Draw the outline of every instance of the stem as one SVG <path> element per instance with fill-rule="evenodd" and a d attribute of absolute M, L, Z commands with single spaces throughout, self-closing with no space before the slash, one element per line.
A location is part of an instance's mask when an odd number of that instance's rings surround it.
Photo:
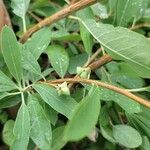
<path fill-rule="evenodd" d="M 146 100 L 133 94 L 125 89 L 120 88 L 113 85 L 112 85 L 102 82 L 95 80 L 86 79 L 78 78 L 66 78 L 64 79 L 58 79 L 50 81 L 44 82 L 39 82 L 41 83 L 50 85 L 64 83 L 62 82 L 77 83 L 93 84 L 94 84 L 103 88 L 105 88 L 116 92 L 125 96 L 130 97 L 128 98 L 132 99 L 137 102 L 149 108 L 150 108 L 150 104 L 149 100 Z"/>
<path fill-rule="evenodd" d="M 128 91 L 133 92 L 137 92 L 150 91 L 150 86 L 141 88 L 133 89 L 127 89 Z"/>
<path fill-rule="evenodd" d="M 41 21 L 37 24 L 32 27 L 21 37 L 20 41 L 23 43 L 27 40 L 29 36 L 30 36 L 35 32 L 45 26 L 50 25 L 64 18 L 77 11 L 93 4 L 97 2 L 97 0 L 82 0 L 78 2 L 77 2 L 73 4 L 72 4 L 56 13 L 49 17 L 48 17 Z"/>
<path fill-rule="evenodd" d="M 12 93 L 8 93 L 8 96 L 17 95 L 23 93 L 21 92 L 14 92 Z"/>
<path fill-rule="evenodd" d="M 27 29 L 26 28 L 26 24 L 25 15 L 22 19 L 23 23 L 23 32 L 26 33 Z"/>
<path fill-rule="evenodd" d="M 21 93 L 21 98 L 23 105 L 25 102 L 24 95 L 22 91 Z"/>

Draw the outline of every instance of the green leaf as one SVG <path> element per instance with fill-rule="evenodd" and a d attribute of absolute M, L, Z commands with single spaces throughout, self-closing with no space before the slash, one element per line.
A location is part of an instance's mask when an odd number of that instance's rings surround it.
<path fill-rule="evenodd" d="M 80 23 L 80 33 L 85 49 L 85 50 L 88 54 L 89 55 L 91 54 L 93 45 L 93 39 L 91 35 L 84 26 Z M 87 16 L 89 19 L 93 19 L 94 18 L 94 14 L 92 12 L 91 8 L 89 7 L 87 8 L 86 8 L 77 12 L 77 16 L 79 16 L 82 20 L 86 19 Z"/>
<path fill-rule="evenodd" d="M 81 53 L 83 54 L 80 54 L 70 57 L 70 59 L 68 71 L 70 74 L 76 74 L 77 72 L 77 67 L 82 66 L 85 64 L 88 59 L 88 55 L 85 53 Z"/>
<path fill-rule="evenodd" d="M 93 13 L 97 16 L 101 18 L 99 19 L 107 19 L 109 16 L 107 11 L 107 7 L 106 6 L 99 3 L 97 3 L 91 6 Z M 113 1 L 114 1 L 115 0 L 113 0 Z"/>
<path fill-rule="evenodd" d="M 10 94 L 6 92 L 3 93 L 0 93 L 0 100 L 8 96 Z"/>
<path fill-rule="evenodd" d="M 0 109 L 5 108 L 11 107 L 17 105 L 21 100 L 20 99 L 20 95 L 14 95 L 16 96 L 12 95 L 14 96 L 10 96 L 4 97 L 4 98 L 0 100 Z M 4 93 L 7 94 L 9 93 Z"/>
<path fill-rule="evenodd" d="M 102 136 L 109 141 L 113 143 L 115 143 L 116 142 L 112 134 L 112 130 L 108 127 L 106 127 L 100 126 Z"/>
<path fill-rule="evenodd" d="M 52 108 L 46 103 L 44 103 L 44 108 L 43 106 L 45 114 L 47 118 L 53 126 L 55 126 L 58 119 L 58 115 L 57 111 L 56 111 Z"/>
<path fill-rule="evenodd" d="M 121 107 L 127 112 L 130 114 L 137 113 L 141 112 L 142 111 L 140 105 L 140 104 L 129 98 L 125 96 L 115 92 L 107 89 L 102 89 L 101 87 L 100 91 L 101 99 L 105 101 L 113 101 L 119 105 Z"/>
<path fill-rule="evenodd" d="M 37 61 L 31 52 L 26 50 L 27 49 L 23 49 L 22 52 L 23 57 L 22 58 L 22 62 L 23 68 L 30 72 L 35 74 L 38 75 L 42 76 L 41 73 L 41 69 Z"/>
<path fill-rule="evenodd" d="M 150 148 L 150 142 L 147 136 L 143 136 L 142 140 L 143 138 L 142 143 L 141 147 L 140 145 L 141 150 L 149 150 Z"/>
<path fill-rule="evenodd" d="M 21 48 L 17 42 L 17 40 L 14 33 L 9 27 L 5 26 L 2 31 L 1 36 L 2 34 L 1 43 L 2 51 L 4 59 L 10 72 L 13 76 L 18 82 L 21 80 L 22 74 L 21 57 Z"/>
<path fill-rule="evenodd" d="M 11 0 L 12 4 L 11 2 L 11 6 L 12 8 L 14 13 L 18 16 L 22 18 L 24 18 L 25 15 L 27 11 L 30 1 L 31 0 Z"/>
<path fill-rule="evenodd" d="M 25 103 L 22 103 L 22 104 L 18 112 L 14 127 L 13 134 L 14 132 L 15 139 L 11 147 L 12 150 L 27 150 L 28 142 L 29 142 L 30 128 L 30 118 L 27 106 L 26 107 Z"/>
<path fill-rule="evenodd" d="M 64 147 L 64 146 L 66 143 L 65 139 L 64 141 L 63 138 L 64 128 L 66 127 L 63 126 L 59 126 L 61 127 L 57 127 L 57 128 L 53 130 L 52 136 L 53 134 L 52 140 L 53 138 L 52 143 L 52 148 L 50 149 L 55 150 L 59 150 Z"/>
<path fill-rule="evenodd" d="M 118 1 L 116 4 L 117 9 L 116 14 L 116 21 L 117 25 L 122 26 L 127 26 L 129 22 L 134 21 L 134 22 L 142 16 L 145 10 L 145 3 L 147 3 L 147 0 L 121 0 L 122 1 Z"/>
<path fill-rule="evenodd" d="M 42 107 L 39 103 L 37 98 L 35 96 L 31 95 L 30 95 L 28 99 L 28 107 L 30 115 L 31 121 L 31 126 L 30 135 L 32 139 L 38 147 L 39 148 L 45 150 L 49 150 L 50 148 L 51 143 L 52 139 L 51 126 L 49 121 L 46 117 L 46 116 Z"/>
<path fill-rule="evenodd" d="M 79 140 L 89 135 L 93 130 L 94 129 L 97 122 L 98 117 L 100 110 L 100 98 L 99 91 L 98 87 L 92 87 L 87 96 L 82 100 L 73 113 L 70 120 L 65 128 L 64 134 L 64 138 L 65 140 L 74 141 Z"/>
<path fill-rule="evenodd" d="M 142 138 L 138 131 L 131 127 L 132 126 L 122 125 L 117 125 L 113 126 L 113 135 L 116 141 L 120 144 L 128 148 L 135 148 L 141 145 L 142 143 Z"/>
<path fill-rule="evenodd" d="M 3 136 L 3 140 L 7 145 L 11 146 L 14 140 L 13 130 L 14 126 L 14 121 L 13 120 L 9 120 L 5 123 L 2 134 Z"/>
<path fill-rule="evenodd" d="M 31 38 L 29 38 L 25 44 L 25 49 L 26 51 L 30 51 L 35 58 L 37 60 L 41 54 L 42 53 L 45 51 L 49 44 L 51 39 L 51 32 L 49 28 L 47 27 L 46 27 L 42 29 L 33 34 Z"/>
<path fill-rule="evenodd" d="M 51 64 L 60 77 L 63 78 L 67 71 L 69 64 L 69 57 L 65 49 L 62 47 L 58 45 L 51 45 L 53 46 L 49 46 L 47 50 L 47 52 L 49 59 L 51 63 Z"/>
<path fill-rule="evenodd" d="M 68 118 L 70 118 L 70 117 L 74 110 L 77 104 L 77 103 L 74 99 L 69 96 L 59 96 L 57 90 L 54 88 L 47 85 L 41 84 L 34 84 L 33 87 L 39 94 L 45 102 L 49 105 L 55 110 L 64 115 Z"/>
<path fill-rule="evenodd" d="M 120 27 L 116 27 L 116 28 L 110 25 L 97 23 L 93 20 L 87 20 L 82 24 L 84 24 L 91 34 L 104 46 L 106 51 L 114 58 L 112 59 L 122 60 L 128 63 L 134 70 L 134 71 L 142 77 L 146 78 L 150 78 L 150 54 L 149 50 L 150 48 L 150 44 L 149 40 L 144 37 L 144 36 L 124 28 Z"/>
<path fill-rule="evenodd" d="M 0 92 L 4 92 L 13 90 L 17 88 L 17 87 L 12 81 L 9 77 L 7 77 L 0 69 Z"/>

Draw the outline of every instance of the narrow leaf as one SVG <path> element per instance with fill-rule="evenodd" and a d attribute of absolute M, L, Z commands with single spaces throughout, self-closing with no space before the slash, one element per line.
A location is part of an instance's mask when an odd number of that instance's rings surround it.
<path fill-rule="evenodd" d="M 35 58 L 37 60 L 41 54 L 42 53 L 45 51 L 49 44 L 51 39 L 51 32 L 49 28 L 47 27 L 45 28 L 44 28 L 40 30 L 33 34 L 31 38 L 30 37 L 26 43 L 25 42 L 25 47 L 26 51 L 30 51 Z"/>
<path fill-rule="evenodd" d="M 150 43 L 148 39 L 147 39 L 143 36 L 128 29 L 120 27 L 116 27 L 116 28 L 110 25 L 97 23 L 93 20 L 87 20 L 82 24 L 84 24 L 91 34 L 104 46 L 106 51 L 115 59 L 120 60 L 122 60 L 126 62 L 133 68 L 136 73 L 142 77 L 146 78 L 150 78 Z"/>
<path fill-rule="evenodd" d="M 87 136 L 92 132 L 95 127 L 98 117 L 100 110 L 100 100 L 99 89 L 96 87 L 92 87 L 87 96 L 84 98 L 83 99 L 77 107 L 71 116 L 71 118 L 66 127 L 65 126 L 64 137 L 65 140 L 74 141 L 79 140 Z"/>
<path fill-rule="evenodd" d="M 23 103 L 22 104 L 18 112 L 17 117 L 15 123 L 13 132 L 14 132 L 15 139 L 12 145 L 11 149 L 14 150 L 27 150 L 28 142 L 29 142 L 30 128 L 30 118 L 27 106 Z"/>
<path fill-rule="evenodd" d="M 32 139 L 36 144 L 38 147 L 39 148 L 45 150 L 49 150 L 50 148 L 51 143 L 52 139 L 51 126 L 49 121 L 46 117 L 46 116 L 42 107 L 39 103 L 37 98 L 35 96 L 31 95 L 30 95 L 28 99 L 29 103 L 28 102 L 28 107 L 30 115 L 31 121 L 31 128 L 30 135 Z"/>
<path fill-rule="evenodd" d="M 117 125 L 113 126 L 113 135 L 116 141 L 120 144 L 126 147 L 131 148 L 135 148 L 141 145 L 142 143 L 142 138 L 138 131 L 131 127 L 126 125 Z"/>
<path fill-rule="evenodd" d="M 7 77 L 0 69 L 0 92 L 3 92 L 10 91 L 17 88 L 16 86 L 9 77 Z"/>
<path fill-rule="evenodd" d="M 80 23 L 80 33 L 85 49 L 85 50 L 88 54 L 89 55 L 90 55 L 92 50 L 93 44 L 93 39 L 91 35 L 84 26 Z M 86 8 L 77 12 L 77 16 L 78 16 L 83 20 L 87 18 L 88 17 L 90 19 L 94 19 L 94 15 L 90 7 Z"/>
<path fill-rule="evenodd" d="M 17 40 L 14 33 L 9 27 L 5 26 L 2 31 L 1 36 L 2 34 L 1 43 L 2 51 L 4 59 L 10 72 L 18 82 L 21 80 L 22 74 L 21 57 L 21 48 L 17 42 Z"/>
<path fill-rule="evenodd" d="M 41 84 L 34 84 L 33 87 L 40 95 L 44 101 L 48 104 L 55 110 L 69 118 L 70 118 L 70 117 L 74 110 L 77 104 L 77 103 L 74 99 L 69 96 L 59 96 L 57 90 L 52 87 L 51 87 L 47 85 Z"/>
<path fill-rule="evenodd" d="M 47 50 L 47 52 L 49 59 L 51 63 L 51 64 L 55 70 L 59 75 L 59 76 L 63 78 L 67 71 L 69 64 L 69 57 L 65 49 L 62 47 L 58 45 L 51 45 L 53 46 L 49 46 Z"/>

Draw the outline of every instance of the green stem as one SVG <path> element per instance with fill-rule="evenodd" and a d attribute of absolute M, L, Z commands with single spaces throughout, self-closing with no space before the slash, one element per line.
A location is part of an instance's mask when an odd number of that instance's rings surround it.
<path fill-rule="evenodd" d="M 23 93 L 21 92 L 14 92 L 12 93 L 8 93 L 8 96 L 17 95 Z"/>
<path fill-rule="evenodd" d="M 139 92 L 146 91 L 150 91 L 150 86 L 141 88 L 133 89 L 127 89 L 127 91 L 134 92 Z"/>
<path fill-rule="evenodd" d="M 27 31 L 26 27 L 26 23 L 25 16 L 22 18 L 23 24 L 23 32 L 25 33 Z"/>
<path fill-rule="evenodd" d="M 25 102 L 24 95 L 22 91 L 21 93 L 21 98 L 23 105 Z"/>

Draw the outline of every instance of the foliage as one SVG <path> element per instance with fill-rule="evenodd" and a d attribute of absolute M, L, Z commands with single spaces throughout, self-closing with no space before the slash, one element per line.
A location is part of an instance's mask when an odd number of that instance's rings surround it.
<path fill-rule="evenodd" d="M 2 142 L 13 150 L 26 150 L 39 149 L 43 150 L 76 149 L 86 149 L 93 150 L 106 149 L 110 150 L 117 149 L 131 149 L 150 150 L 150 109 L 131 98 L 130 94 L 126 96 L 110 88 L 97 86 L 94 81 L 101 81 L 113 85 L 122 89 L 122 91 L 130 91 L 141 98 L 150 99 L 150 43 L 149 39 L 150 31 L 150 1 L 146 0 L 104 0 L 78 11 L 72 15 L 41 29 L 36 32 L 24 43 L 20 43 L 18 39 L 32 26 L 36 24 L 41 19 L 49 16 L 69 5 L 69 1 L 64 1 L 58 0 L 54 1 L 40 0 L 12 0 L 6 3 L 7 8 L 11 7 L 9 13 L 13 16 L 11 20 L 14 31 L 8 26 L 3 27 L 1 32 L 0 45 L 1 49 L 0 54 L 0 120 L 3 125 L 2 134 Z M 105 57 L 106 55 L 113 59 L 110 63 L 104 61 L 104 65 L 99 64 L 99 60 Z M 75 79 L 92 79 L 89 84 L 83 82 L 77 83 L 71 82 Z M 66 78 L 70 78 L 69 82 L 61 82 L 61 80 L 65 81 Z M 15 108 L 17 115 L 10 111 Z M 93 65 L 97 65 L 95 70 L 92 67 Z"/>

